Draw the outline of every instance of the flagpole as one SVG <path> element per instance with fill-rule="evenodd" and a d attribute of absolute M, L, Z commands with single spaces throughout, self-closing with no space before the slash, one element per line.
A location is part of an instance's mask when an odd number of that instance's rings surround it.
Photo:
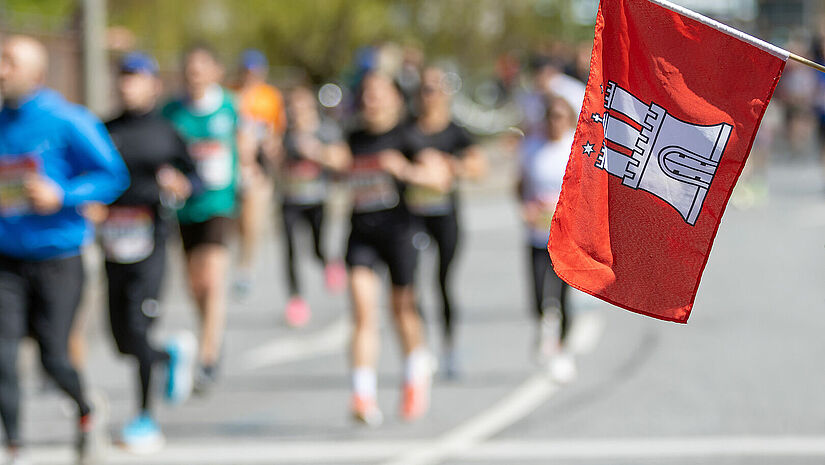
<path fill-rule="evenodd" d="M 825 66 L 803 57 L 789 52 L 789 59 L 793 60 L 802 64 L 808 66 L 821 72 L 825 73 Z"/>

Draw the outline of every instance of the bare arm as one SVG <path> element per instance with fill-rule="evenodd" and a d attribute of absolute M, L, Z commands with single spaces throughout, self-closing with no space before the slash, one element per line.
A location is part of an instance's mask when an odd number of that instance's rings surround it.
<path fill-rule="evenodd" d="M 414 185 L 433 189 L 443 193 L 448 192 L 452 184 L 453 175 L 448 161 L 440 152 L 430 149 L 424 149 L 416 157 L 416 162 L 411 162 L 398 151 L 386 151 L 381 154 L 381 163 L 384 169 L 403 182 Z"/>
<path fill-rule="evenodd" d="M 463 157 L 455 160 L 453 168 L 457 177 L 477 181 L 486 176 L 488 169 L 488 163 L 485 151 L 478 145 L 471 145 L 464 150 Z"/>

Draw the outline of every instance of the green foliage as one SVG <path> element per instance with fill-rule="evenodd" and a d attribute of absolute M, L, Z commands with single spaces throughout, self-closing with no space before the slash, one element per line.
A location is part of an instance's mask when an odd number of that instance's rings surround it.
<path fill-rule="evenodd" d="M 14 29 L 21 30 L 36 30 L 47 32 L 66 27 L 71 15 L 77 10 L 77 0 L 0 0 L 0 24 L 4 24 Z"/>
<path fill-rule="evenodd" d="M 231 59 L 246 47 L 260 48 L 268 55 L 273 65 L 302 68 L 313 79 L 329 78 L 344 72 L 358 47 L 388 41 L 419 46 L 432 58 L 448 57 L 470 68 L 491 67 L 497 55 L 504 52 L 532 49 L 551 39 L 580 40 L 592 36 L 592 26 L 575 24 L 568 20 L 570 5 L 580 0 L 108 0 L 109 25 L 126 27 L 135 34 L 137 47 L 156 53 L 163 67 L 173 67 L 186 45 L 199 39 L 212 43 L 224 57 Z M 0 5 L 13 12 L 12 17 L 27 14 L 68 20 L 79 6 L 79 0 L 0 0 Z"/>

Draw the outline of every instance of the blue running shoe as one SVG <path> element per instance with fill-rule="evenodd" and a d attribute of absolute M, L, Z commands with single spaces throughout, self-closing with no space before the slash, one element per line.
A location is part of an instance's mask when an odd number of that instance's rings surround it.
<path fill-rule="evenodd" d="M 183 403 L 190 397 L 193 387 L 195 357 L 195 353 L 197 342 L 193 334 L 189 332 L 181 332 L 171 337 L 168 341 L 165 347 L 170 357 L 167 369 L 167 379 L 165 393 L 165 397 L 167 402 L 173 405 L 177 405 Z"/>
<path fill-rule="evenodd" d="M 122 443 L 124 448 L 130 452 L 138 454 L 148 454 L 157 452 L 162 449 L 165 439 L 157 423 L 147 414 L 143 413 L 125 426 L 122 431 Z"/>

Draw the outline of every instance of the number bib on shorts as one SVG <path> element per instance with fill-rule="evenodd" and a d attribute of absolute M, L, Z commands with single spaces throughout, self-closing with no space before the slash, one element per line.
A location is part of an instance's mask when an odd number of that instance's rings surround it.
<path fill-rule="evenodd" d="M 38 173 L 38 163 L 36 159 L 31 156 L 24 155 L 6 159 L 6 157 L 0 158 L 0 216 L 6 217 L 24 215 L 32 212 L 32 208 L 25 191 L 24 184 L 24 180 L 27 175 Z"/>
<path fill-rule="evenodd" d="M 437 190 L 425 187 L 417 186 L 408 186 L 405 192 L 405 201 L 410 211 L 416 215 L 425 216 L 436 216 L 445 215 L 451 212 L 452 208 L 452 198 L 450 193 L 443 193 Z"/>
<path fill-rule="evenodd" d="M 318 164 L 309 160 L 288 160 L 285 165 L 285 176 L 282 182 L 284 199 L 291 204 L 305 205 L 320 204 L 326 199 L 327 191 L 327 185 L 323 175 L 322 167 Z"/>
<path fill-rule="evenodd" d="M 367 213 L 392 209 L 399 204 L 399 196 L 394 177 L 380 168 L 378 156 L 361 156 L 355 158 L 349 174 L 349 184 L 352 194 L 354 213 Z"/>
<path fill-rule="evenodd" d="M 190 152 L 196 163 L 197 172 L 207 190 L 221 190 L 229 187 L 232 182 L 233 176 L 233 166 L 232 151 L 230 147 L 220 141 L 214 140 L 201 140 L 190 144 Z"/>
<path fill-rule="evenodd" d="M 100 227 L 100 234 L 103 248 L 107 261 L 124 264 L 137 263 L 149 257 L 154 250 L 155 244 L 155 234 L 153 212 L 149 207 L 139 206 L 110 206 L 108 217 Z"/>

